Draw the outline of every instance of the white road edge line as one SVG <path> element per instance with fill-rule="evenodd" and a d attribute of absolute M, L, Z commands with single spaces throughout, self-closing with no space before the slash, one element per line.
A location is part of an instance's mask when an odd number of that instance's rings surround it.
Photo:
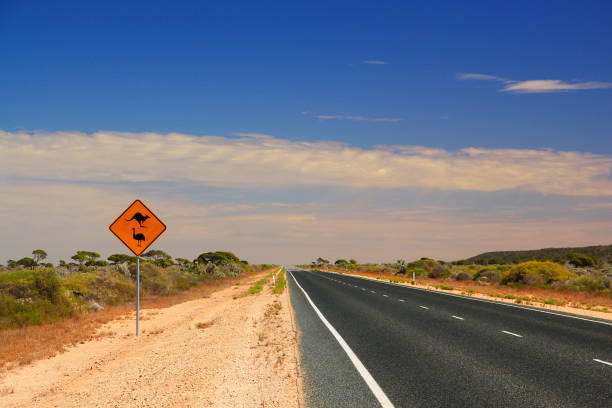
<path fill-rule="evenodd" d="M 500 332 L 507 334 L 517 337 L 522 338 L 523 336 L 518 334 L 503 330 Z"/>
<path fill-rule="evenodd" d="M 358 276 L 348 276 L 346 277 L 366 280 L 372 282 L 396 286 L 404 288 L 426 292 L 433 293 L 440 295 L 450 296 L 468 300 L 477 301 L 503 306 L 527 310 L 569 318 L 597 323 L 612 326 L 612 322 L 607 322 L 574 316 L 538 309 L 526 307 L 500 302 L 493 301 L 471 297 L 457 295 L 449 293 L 441 292 L 410 286 L 403 285 L 360 277 Z M 331 272 L 316 271 L 330 274 Z"/>
<path fill-rule="evenodd" d="M 383 408 L 394 408 L 394 406 L 364 365 L 354 353 L 350 347 L 336 330 L 327 320 L 314 303 L 306 292 L 298 282 L 290 271 L 290 274 L 296 284 L 301 290 L 316 313 L 321 320 L 338 342 L 345 352 L 353 364 L 368 386 Z"/>
<path fill-rule="evenodd" d="M 598 359 L 594 359 L 592 360 L 603 364 L 604 364 L 612 366 L 612 363 Z"/>
<path fill-rule="evenodd" d="M 453 318 L 461 320 L 464 320 L 464 318 L 458 316 L 452 315 Z"/>

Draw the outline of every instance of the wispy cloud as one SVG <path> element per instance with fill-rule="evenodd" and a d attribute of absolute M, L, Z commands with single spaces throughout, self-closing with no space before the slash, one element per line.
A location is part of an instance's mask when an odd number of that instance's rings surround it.
<path fill-rule="evenodd" d="M 378 60 L 365 60 L 361 61 L 362 64 L 377 65 L 387 65 L 388 63 L 389 62 Z"/>
<path fill-rule="evenodd" d="M 402 120 L 402 118 L 396 118 L 374 117 L 354 116 L 348 115 L 315 115 L 315 117 L 321 120 L 348 120 L 352 121 L 375 122 L 398 122 Z"/>
<path fill-rule="evenodd" d="M 581 90 L 601 89 L 612 88 L 612 82 L 582 81 L 568 81 L 547 79 L 541 80 L 529 80 L 519 81 L 490 75 L 473 73 L 467 73 L 465 74 L 458 74 L 457 78 L 461 80 L 492 80 L 501 82 L 505 85 L 499 90 L 503 92 L 520 93 L 546 93 Z"/>
<path fill-rule="evenodd" d="M 459 74 L 458 73 L 457 78 L 461 80 L 496 80 L 505 81 L 505 79 L 498 77 L 490 75 L 484 74 L 470 73 L 466 73 L 464 74 Z"/>

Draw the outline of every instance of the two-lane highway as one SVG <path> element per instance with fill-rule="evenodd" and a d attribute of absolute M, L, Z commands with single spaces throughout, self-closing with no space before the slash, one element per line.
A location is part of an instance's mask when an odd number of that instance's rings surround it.
<path fill-rule="evenodd" d="M 311 405 L 318 407 L 368 407 L 372 406 L 419 407 L 612 407 L 612 323 L 590 319 L 583 319 L 542 312 L 527 308 L 422 290 L 342 275 L 309 271 L 291 270 L 289 281 L 293 305 L 301 335 L 300 339 L 307 396 Z"/>

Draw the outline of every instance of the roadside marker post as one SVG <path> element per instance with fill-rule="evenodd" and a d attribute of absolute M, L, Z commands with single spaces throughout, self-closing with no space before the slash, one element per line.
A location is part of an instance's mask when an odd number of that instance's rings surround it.
<path fill-rule="evenodd" d="M 137 199 L 109 226 L 109 230 L 135 254 L 137 258 L 136 283 L 136 336 L 140 335 L 139 334 L 140 294 L 140 256 L 166 229 L 166 225 L 150 210 L 141 201 Z"/>

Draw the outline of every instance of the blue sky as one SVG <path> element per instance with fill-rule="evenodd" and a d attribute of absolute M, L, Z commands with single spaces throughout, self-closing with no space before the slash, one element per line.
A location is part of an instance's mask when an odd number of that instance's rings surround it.
<path fill-rule="evenodd" d="M 149 131 L 226 135 L 236 132 L 260 132 L 298 140 L 332 139 L 360 146 L 383 144 L 409 144 L 457 149 L 462 147 L 549 148 L 612 153 L 612 89 L 565 93 L 513 94 L 499 92 L 500 85 L 486 81 L 457 81 L 456 74 L 479 73 L 521 80 L 546 79 L 612 82 L 612 4 L 606 1 L 412 2 L 223 2 L 77 2 L 2 1 L 0 31 L 3 53 L 0 117 L 4 129 Z M 320 120 L 299 114 L 304 111 L 325 115 L 402 118 L 398 123 L 361 123 L 348 120 Z M 365 64 L 361 61 L 385 61 L 385 65 Z"/>
<path fill-rule="evenodd" d="M 4 193 L 17 198 L 0 208 L 6 218 L 17 212 L 17 202 L 42 199 L 42 186 L 57 190 L 94 189 L 98 200 L 113 192 L 130 202 L 130 195 L 147 196 L 167 209 L 196 205 L 242 208 L 240 216 L 282 229 L 275 216 L 298 222 L 311 219 L 310 235 L 296 235 L 285 261 L 306 261 L 337 241 L 339 258 L 359 249 L 368 260 L 415 256 L 460 257 L 485 250 L 612 241 L 606 221 L 612 213 L 610 185 L 612 174 L 612 3 L 605 1 L 564 1 L 462 2 L 450 1 L 306 2 L 142 2 L 4 1 L 0 2 L 0 44 L 3 60 L 0 69 L 0 127 L 5 156 L 2 182 Z M 406 228 L 441 231 L 471 214 L 500 230 L 497 242 L 482 229 L 467 237 L 465 247 L 453 248 L 442 237 L 408 252 L 423 232 L 407 237 L 391 227 L 380 237 L 394 239 L 391 248 L 367 251 L 378 238 L 360 243 L 334 234 L 329 220 L 348 223 L 365 236 L 382 218 L 361 227 L 348 216 L 380 211 L 425 211 L 436 219 L 403 219 Z M 216 171 L 211 162 L 222 167 L 218 178 L 193 178 L 167 156 L 160 161 L 168 173 L 133 175 L 139 171 L 127 165 L 124 173 L 116 171 L 128 157 L 112 156 L 106 133 L 121 132 L 124 144 L 143 139 L 143 133 L 190 135 L 201 139 L 183 141 L 196 150 L 222 145 L 239 159 L 202 159 L 176 147 L 192 171 Z M 246 146 L 254 158 L 275 149 L 297 162 L 306 155 L 329 173 L 319 174 L 306 167 L 289 168 L 269 157 L 278 166 L 258 167 L 239 146 Z M 280 241 L 256 234 L 261 226 L 253 226 L 253 236 L 236 234 L 221 243 L 255 257 Z M 98 149 L 107 162 L 94 164 L 66 154 L 64 163 L 40 157 L 61 157 L 52 142 Z M 378 184 L 365 174 L 349 178 L 331 157 L 341 151 L 366 168 L 371 161 Z M 550 222 L 550 227 L 541 224 L 531 243 L 515 229 L 526 221 Z M 25 239 L 5 243 L 8 258 L 36 244 Z M 302 239 L 329 236 L 311 249 L 294 249 Z M 9 168 L 7 162 L 32 146 L 39 146 L 17 164 Z M 258 175 L 242 183 L 229 175 L 245 170 Z M 571 232 L 582 231 L 579 237 L 558 232 L 560 218 Z M 481 179 L 475 166 L 490 170 L 491 179 Z M 155 141 L 160 150 L 175 146 L 163 138 Z M 122 250 L 103 240 L 95 244 L 110 250 Z M 75 242 L 56 249 L 60 258 Z M 393 150 L 396 146 L 418 146 L 420 150 Z M 461 153 L 468 148 L 484 149 L 478 153 Z M 61 219 L 59 200 L 53 218 Z M 278 208 L 293 208 L 289 216 Z M 31 190 L 14 190 L 29 183 Z M 221 232 L 212 228 L 210 238 Z"/>

